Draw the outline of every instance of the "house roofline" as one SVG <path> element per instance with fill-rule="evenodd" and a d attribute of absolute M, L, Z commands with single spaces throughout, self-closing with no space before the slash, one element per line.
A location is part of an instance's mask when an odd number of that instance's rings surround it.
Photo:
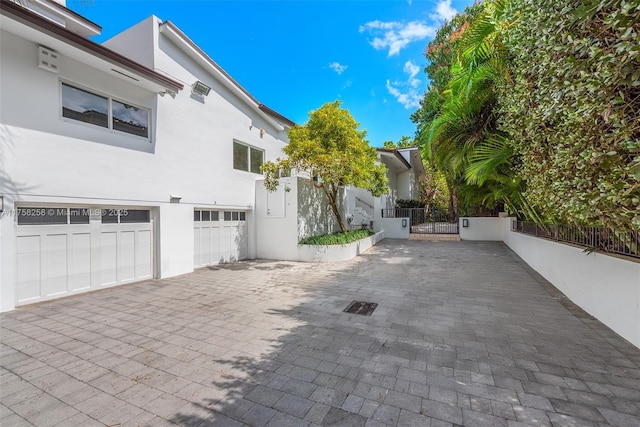
<path fill-rule="evenodd" d="M 101 26 L 86 18 L 74 11 L 53 0 L 39 0 L 38 3 L 46 3 L 47 7 L 55 10 L 62 15 L 70 15 L 75 19 L 82 22 L 86 27 L 88 27 L 98 34 L 100 34 L 102 30 Z"/>
<path fill-rule="evenodd" d="M 222 78 L 222 82 L 226 87 L 235 92 L 250 105 L 254 107 L 257 112 L 262 115 L 277 128 L 283 130 L 287 127 L 292 127 L 295 123 L 260 102 L 244 88 L 229 74 L 218 64 L 201 48 L 194 42 L 170 20 L 166 20 L 160 24 L 160 29 L 161 33 L 167 32 L 174 41 L 176 38 L 182 42 L 184 46 L 177 46 L 189 55 L 203 61 L 213 69 L 218 75 L 217 77 Z"/>
<path fill-rule="evenodd" d="M 34 13 L 27 9 L 8 0 L 1 0 L 0 14 L 15 20 L 74 47 L 141 76 L 173 92 L 177 92 L 185 87 L 183 84 L 166 76 L 144 66 L 112 50 L 85 38 L 57 24 Z"/>
<path fill-rule="evenodd" d="M 398 158 L 408 169 L 412 169 L 411 165 L 398 150 L 399 149 L 392 149 L 379 148 L 375 149 L 379 152 L 384 153 L 394 154 L 396 158 Z"/>

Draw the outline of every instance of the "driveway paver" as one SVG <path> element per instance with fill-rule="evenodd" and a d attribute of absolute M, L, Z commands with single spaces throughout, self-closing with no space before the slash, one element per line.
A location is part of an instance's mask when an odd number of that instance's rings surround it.
<path fill-rule="evenodd" d="M 269 261 L 248 261 L 202 269 L 186 276 L 127 285 L 26 307 L 0 315 L 0 425 L 67 426 L 71 425 L 300 426 L 446 426 L 458 425 L 539 426 L 640 426 L 640 351 L 576 307 L 501 243 L 404 241 L 387 239 L 355 260 L 339 263 L 315 264 Z M 353 300 L 379 303 L 371 317 L 342 312 Z"/>

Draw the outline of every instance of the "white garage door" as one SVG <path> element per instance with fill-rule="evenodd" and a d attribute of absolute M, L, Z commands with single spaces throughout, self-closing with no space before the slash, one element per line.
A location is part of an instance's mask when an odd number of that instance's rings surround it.
<path fill-rule="evenodd" d="M 246 213 L 241 211 L 194 210 L 194 267 L 200 267 L 245 259 L 248 253 L 248 243 Z"/>
<path fill-rule="evenodd" d="M 146 279 L 153 277 L 153 226 L 149 210 L 119 208 L 115 209 L 54 207 L 18 207 L 17 244 L 17 304 L 26 304 L 115 285 Z"/>

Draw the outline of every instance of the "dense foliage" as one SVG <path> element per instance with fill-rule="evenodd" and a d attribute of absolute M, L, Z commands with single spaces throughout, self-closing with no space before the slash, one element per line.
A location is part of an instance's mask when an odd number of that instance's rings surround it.
<path fill-rule="evenodd" d="M 373 233 L 366 229 L 347 231 L 346 233 L 340 232 L 332 234 L 309 237 L 300 241 L 299 244 L 304 245 L 342 245 L 363 239 L 372 235 Z"/>
<path fill-rule="evenodd" d="M 308 122 L 304 125 L 291 128 L 288 135 L 290 142 L 283 150 L 288 157 L 274 162 L 266 162 L 260 167 L 265 176 L 265 186 L 271 192 L 277 188 L 281 171 L 293 170 L 306 176 L 315 187 L 323 191 L 343 233 L 347 232 L 342 216 L 338 207 L 340 187 L 350 185 L 370 190 L 375 197 L 388 191 L 385 166 L 377 162 L 377 150 L 370 146 L 365 138 L 366 132 L 358 130 L 359 125 L 346 109 L 342 109 L 340 100 L 322 105 L 318 110 L 310 112 Z"/>
<path fill-rule="evenodd" d="M 466 201 L 486 209 L 500 200 L 521 216 L 541 222 L 552 221 L 639 228 L 640 219 L 640 0 L 491 0 L 476 5 L 443 27 L 425 53 L 431 62 L 426 70 L 432 82 L 419 110 L 411 117 L 418 125 L 418 140 L 451 182 Z"/>
<path fill-rule="evenodd" d="M 504 35 L 510 56 L 510 80 L 503 83 L 499 90 L 501 129 L 509 134 L 516 154 L 521 158 L 517 173 L 527 180 L 526 198 L 545 220 L 627 227 L 640 224 L 640 0 L 601 0 L 513 0 L 509 18 L 512 22 Z"/>

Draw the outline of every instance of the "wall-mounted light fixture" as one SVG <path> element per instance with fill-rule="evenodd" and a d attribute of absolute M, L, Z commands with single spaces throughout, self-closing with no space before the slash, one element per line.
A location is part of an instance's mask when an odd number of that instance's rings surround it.
<path fill-rule="evenodd" d="M 407 219 L 405 218 L 403 218 L 402 221 L 402 227 L 405 228 L 407 227 L 408 223 Z"/>
<path fill-rule="evenodd" d="M 192 86 L 192 93 L 196 95 L 201 96 L 203 97 L 208 95 L 211 89 L 212 88 L 203 83 L 199 81 L 196 81 Z"/>
<path fill-rule="evenodd" d="M 3 213 L 4 209 L 4 196 L 0 196 L 0 213 Z"/>
<path fill-rule="evenodd" d="M 170 203 L 180 203 L 182 197 L 179 195 L 170 195 Z"/>
<path fill-rule="evenodd" d="M 469 227 L 469 220 L 467 218 L 463 218 L 462 221 L 462 226 L 465 228 Z"/>

